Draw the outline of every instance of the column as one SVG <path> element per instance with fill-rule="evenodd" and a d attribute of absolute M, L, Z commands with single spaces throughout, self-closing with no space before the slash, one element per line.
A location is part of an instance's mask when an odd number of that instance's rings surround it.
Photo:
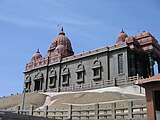
<path fill-rule="evenodd" d="M 158 66 L 158 73 L 160 73 L 160 62 L 158 61 L 157 60 Z"/>
<path fill-rule="evenodd" d="M 31 91 L 35 91 L 35 81 L 34 78 L 31 82 Z"/>
<path fill-rule="evenodd" d="M 149 62 L 150 66 L 149 64 L 150 72 L 150 76 L 154 76 L 154 66 L 153 68 L 154 62 L 152 53 L 150 53 L 148 54 L 149 58 Z"/>
<path fill-rule="evenodd" d="M 141 77 L 140 64 L 140 59 L 139 55 L 136 55 L 136 73 L 140 75 Z"/>
<path fill-rule="evenodd" d="M 130 69 L 131 72 L 129 73 L 133 76 L 134 75 L 136 75 L 136 71 L 135 60 L 135 56 L 136 55 L 132 54 L 130 56 L 130 67 L 131 71 Z"/>
<path fill-rule="evenodd" d="M 40 84 L 39 89 L 39 90 L 43 90 L 43 86 L 42 79 L 43 78 L 39 79 Z"/>
<path fill-rule="evenodd" d="M 149 87 L 147 87 L 146 89 L 145 87 L 146 93 L 145 92 L 146 96 L 147 108 L 147 110 L 148 120 L 156 120 L 155 111 L 154 98 L 153 94 L 153 90 Z"/>

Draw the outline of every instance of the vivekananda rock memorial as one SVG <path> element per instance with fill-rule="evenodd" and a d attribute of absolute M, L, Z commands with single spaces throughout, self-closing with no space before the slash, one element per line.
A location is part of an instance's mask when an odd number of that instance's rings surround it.
<path fill-rule="evenodd" d="M 54 91 L 58 92 L 65 91 L 69 91 L 84 90 L 89 88 L 94 89 L 93 85 L 102 82 L 106 84 L 102 86 L 104 87 L 111 86 L 120 85 L 120 80 L 124 80 L 123 83 L 128 83 L 127 81 L 129 77 L 137 76 L 143 76 L 143 78 L 147 78 L 154 75 L 154 65 L 156 61 L 158 65 L 158 72 L 160 72 L 160 46 L 155 38 L 151 33 L 144 31 L 134 36 L 129 36 L 122 30 L 119 35 L 113 46 L 107 46 L 94 50 L 74 55 L 74 52 L 72 48 L 71 41 L 65 34 L 62 26 L 62 28 L 60 32 L 53 40 L 48 50 L 47 54 L 43 57 L 38 49 L 32 57 L 30 62 L 26 64 L 24 85 L 27 92 L 34 91 Z"/>

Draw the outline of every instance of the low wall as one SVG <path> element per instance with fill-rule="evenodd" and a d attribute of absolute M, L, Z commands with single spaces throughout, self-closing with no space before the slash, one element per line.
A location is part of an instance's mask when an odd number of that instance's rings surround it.
<path fill-rule="evenodd" d="M 0 112 L 0 120 L 56 120 L 58 119 L 53 119 L 49 118 L 39 117 L 27 115 L 18 114 L 14 113 L 6 112 Z"/>
<path fill-rule="evenodd" d="M 140 104 L 144 101 L 142 100 L 132 100 L 134 101 L 128 100 L 120 100 L 122 101 L 113 102 L 109 102 L 98 104 L 97 103 L 88 105 L 83 105 L 79 106 L 75 105 L 69 105 L 68 108 L 64 109 L 49 109 L 48 105 L 44 107 L 44 109 L 35 110 L 34 107 L 35 106 L 31 106 L 29 110 L 20 110 L 20 107 L 17 107 L 17 110 L 13 111 L 12 109 L 12 112 L 22 114 L 34 116 L 42 116 L 45 118 L 41 119 L 40 118 L 36 119 L 21 119 L 24 120 L 51 120 L 49 119 L 44 119 L 47 118 L 52 118 L 62 120 L 103 120 L 101 119 L 106 120 L 147 120 L 147 110 L 146 105 Z M 21 120 L 19 119 L 5 119 L 8 120 Z"/>

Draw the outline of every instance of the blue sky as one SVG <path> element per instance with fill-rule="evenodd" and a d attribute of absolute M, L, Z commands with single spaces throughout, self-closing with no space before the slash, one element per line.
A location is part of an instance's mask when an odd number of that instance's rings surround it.
<path fill-rule="evenodd" d="M 139 33 L 145 30 L 151 32 L 152 36 L 153 34 L 157 40 L 160 40 L 160 0 L 0 0 L 0 66 L 0 96 L 7 96 L 13 94 L 20 93 L 22 90 L 24 78 L 23 72 L 25 69 L 25 64 L 29 62 L 32 56 L 38 48 L 39 48 L 42 55 L 45 56 L 50 45 L 54 37 L 59 33 L 59 29 L 56 25 L 61 23 L 64 28 L 66 35 L 71 41 L 73 49 L 76 54 L 86 51 L 92 50 L 100 47 L 113 45 L 116 41 L 118 35 L 122 28 L 130 36 L 134 36 Z"/>

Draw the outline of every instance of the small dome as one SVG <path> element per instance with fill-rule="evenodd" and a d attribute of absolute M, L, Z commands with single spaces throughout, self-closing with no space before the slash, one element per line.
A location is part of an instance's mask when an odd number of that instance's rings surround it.
<path fill-rule="evenodd" d="M 39 51 L 39 48 L 34 55 L 33 54 L 32 61 L 35 61 L 41 58 L 42 58 L 42 56 Z"/>
<path fill-rule="evenodd" d="M 118 39 L 116 43 L 118 44 L 124 42 L 125 42 L 125 38 L 129 36 L 123 31 L 123 28 L 122 30 L 118 36 Z"/>

